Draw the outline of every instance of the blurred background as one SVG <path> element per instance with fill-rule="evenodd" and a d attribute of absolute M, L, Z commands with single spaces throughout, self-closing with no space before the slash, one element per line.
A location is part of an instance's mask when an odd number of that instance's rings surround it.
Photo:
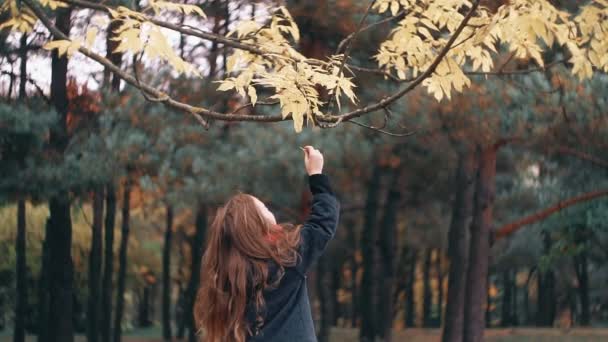
<path fill-rule="evenodd" d="M 307 217 L 310 200 L 300 146 L 313 145 L 325 154 L 326 170 L 341 201 L 341 220 L 337 234 L 307 280 L 319 341 L 393 340 L 398 341 L 439 341 L 442 326 L 463 324 L 465 299 L 448 304 L 449 275 L 474 284 L 482 275 L 487 283 L 487 295 L 477 299 L 484 311 L 487 341 L 608 341 L 608 271 L 608 190 L 606 148 L 608 141 L 608 77 L 599 71 L 586 81 L 578 81 L 564 65 L 545 70 L 501 75 L 470 75 L 472 86 L 442 102 L 418 88 L 383 112 L 363 118 L 361 123 L 390 132 L 415 132 L 411 135 L 387 134 L 346 122 L 328 130 L 313 126 L 296 135 L 290 122 L 264 124 L 216 121 L 206 130 L 191 116 L 149 101 L 106 69 L 76 53 L 66 65 L 41 47 L 51 34 L 39 23 L 29 35 L 0 30 L 0 340 L 71 341 L 70 332 L 87 341 L 127 341 L 196 340 L 191 318 L 192 302 L 200 281 L 199 272 L 206 231 L 215 209 L 236 191 L 251 193 L 264 201 L 281 221 L 299 223 Z M 141 68 L 140 76 L 183 101 L 231 113 L 244 104 L 237 94 L 216 91 L 218 79 L 225 78 L 228 50 L 221 44 L 184 39 L 174 32 L 172 42 L 184 59 L 199 64 L 203 78 L 178 77 L 162 65 L 140 64 L 131 56 L 108 52 L 107 57 L 126 68 Z M 352 0 L 284 1 L 301 30 L 299 49 L 305 56 L 321 59 L 332 54 L 341 40 L 354 31 L 369 2 Z M 208 17 L 199 25 L 213 33 L 227 34 L 239 20 L 250 18 L 263 22 L 273 1 L 215 0 L 190 2 L 202 6 Z M 388 22 L 360 34 L 350 55 L 360 65 L 374 68 L 373 56 L 391 28 Z M 355 72 L 359 103 L 368 103 L 397 91 L 399 84 L 387 82 L 382 75 Z M 67 25 L 76 36 L 100 13 L 74 7 Z M 487 267 L 487 274 L 467 274 L 465 261 Z M 533 61 L 517 60 L 508 68 L 524 71 L 535 67 Z M 580 1 L 553 1 L 564 10 L 577 12 Z M 118 44 L 100 33 L 95 42 L 102 50 Z M 63 114 L 58 114 L 51 94 L 65 94 Z M 246 108 L 247 113 L 278 113 L 277 107 Z M 479 162 L 496 163 L 495 171 L 476 173 Z M 104 4 L 136 7 L 138 2 L 113 0 Z M 509 53 L 500 51 L 496 65 L 509 63 Z M 369 22 L 380 21 L 382 16 L 370 13 Z M 484 221 L 476 231 L 475 219 Z"/>

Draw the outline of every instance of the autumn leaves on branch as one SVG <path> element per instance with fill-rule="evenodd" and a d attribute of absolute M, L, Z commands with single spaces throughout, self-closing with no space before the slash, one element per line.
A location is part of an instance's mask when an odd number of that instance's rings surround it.
<path fill-rule="evenodd" d="M 253 20 L 241 20 L 227 36 L 206 32 L 190 26 L 161 20 L 165 12 L 180 12 L 195 19 L 205 20 L 205 15 L 199 6 L 155 0 L 139 11 L 120 6 L 116 8 L 83 0 L 9 0 L 1 8 L 10 13 L 12 18 L 1 26 L 21 31 L 29 31 L 39 19 L 56 39 L 45 46 L 49 49 L 57 49 L 60 54 L 79 52 L 99 63 L 142 92 L 148 100 L 161 102 L 172 108 L 191 114 L 206 127 L 210 120 L 272 122 L 293 120 L 295 130 L 300 131 L 306 122 L 323 127 L 332 127 L 370 113 L 385 109 L 421 84 L 439 101 L 451 98 L 452 91 L 460 92 L 471 83 L 469 75 L 497 76 L 512 73 L 504 70 L 507 63 L 494 70 L 494 59 L 499 56 L 498 46 L 505 46 L 513 59 L 531 59 L 539 66 L 516 73 L 540 71 L 567 62 L 563 57 L 545 64 L 541 53 L 557 44 L 568 57 L 572 72 L 581 78 L 591 77 L 594 68 L 608 71 L 608 44 L 601 43 L 608 24 L 600 19 L 608 15 L 608 0 L 595 0 L 584 6 L 576 16 L 555 8 L 549 1 L 515 0 L 493 12 L 479 5 L 479 1 L 457 0 L 432 1 L 428 0 L 381 0 L 371 1 L 355 32 L 345 38 L 336 54 L 324 60 L 306 58 L 295 49 L 301 36 L 295 21 L 284 7 L 277 8 L 263 24 Z M 179 101 L 166 92 L 142 82 L 137 75 L 122 69 L 94 50 L 92 42 L 99 31 L 106 28 L 92 25 L 79 37 L 68 37 L 57 30 L 40 5 L 54 9 L 69 6 L 107 12 L 110 20 L 121 22 L 115 33 L 120 52 L 131 53 L 146 61 L 161 61 L 180 74 L 202 77 L 198 66 L 182 59 L 175 51 L 162 29 L 169 29 L 184 35 L 214 42 L 232 48 L 232 54 L 228 57 L 226 78 L 218 82 L 220 91 L 236 91 L 244 100 L 245 106 L 276 104 L 280 105 L 280 114 L 251 115 L 240 112 L 223 113 Z M 349 57 L 359 33 L 377 27 L 373 23 L 363 27 L 371 11 L 390 16 L 379 21 L 384 23 L 395 22 L 395 27 L 373 57 L 378 63 L 377 69 L 353 65 Z M 380 74 L 389 82 L 406 83 L 403 87 L 391 95 L 365 106 L 356 104 L 354 71 Z M 273 95 L 258 101 L 258 92 L 263 89 Z M 345 96 L 352 105 L 350 111 L 343 110 L 342 101 Z M 320 88 L 331 97 L 328 101 L 322 100 Z"/>

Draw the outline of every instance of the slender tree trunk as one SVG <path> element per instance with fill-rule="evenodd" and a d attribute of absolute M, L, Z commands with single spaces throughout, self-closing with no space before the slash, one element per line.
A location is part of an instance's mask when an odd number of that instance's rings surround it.
<path fill-rule="evenodd" d="M 490 236 L 493 217 L 493 207 L 495 192 L 496 158 L 497 146 L 490 146 L 481 150 L 475 190 L 474 213 L 470 231 L 470 250 L 467 274 L 467 285 L 465 299 L 465 312 L 463 341 L 468 342 L 482 342 L 485 323 L 484 307 L 487 297 L 488 273 L 490 250 Z"/>
<path fill-rule="evenodd" d="M 103 221 L 103 203 L 104 195 L 102 190 L 96 189 L 93 195 L 93 216 L 92 235 L 91 248 L 89 260 L 89 291 L 88 304 L 87 308 L 88 312 L 87 318 L 88 322 L 88 341 L 95 342 L 99 341 L 99 305 L 101 297 L 101 288 L 102 256 L 102 243 Z"/>
<path fill-rule="evenodd" d="M 112 309 L 112 299 L 114 256 L 113 250 L 114 242 L 114 232 L 116 209 L 116 195 L 113 183 L 109 183 L 106 187 L 106 209 L 104 227 L 105 231 L 104 242 L 105 251 L 104 254 L 104 265 L 102 284 L 101 304 L 102 308 L 101 327 L 101 336 L 103 342 L 109 342 L 111 337 Z"/>
<path fill-rule="evenodd" d="M 348 238 L 347 236 L 348 243 L 351 249 L 351 252 L 349 256 L 349 263 L 351 275 L 351 281 L 349 285 L 352 297 L 350 305 L 350 311 L 351 327 L 357 327 L 358 315 L 359 293 L 359 289 L 357 276 L 359 268 L 358 267 L 357 255 L 358 251 L 358 245 L 356 233 L 355 228 L 355 224 L 354 220 L 350 220 L 345 223 L 345 226 L 348 231 Z"/>
<path fill-rule="evenodd" d="M 119 28 L 122 24 L 122 21 L 112 20 L 108 25 L 106 41 L 106 58 L 110 60 L 116 66 L 120 67 L 122 63 L 123 54 L 120 52 L 114 52 L 117 47 L 118 47 L 120 42 L 114 39 L 118 36 L 115 34 L 115 30 Z M 110 87 L 113 91 L 118 92 L 120 88 L 120 84 L 121 80 L 119 76 L 113 73 L 109 69 L 105 68 L 104 71 L 104 84 Z"/>
<path fill-rule="evenodd" d="M 124 307 L 124 299 L 126 280 L 127 254 L 130 225 L 130 206 L 131 184 L 129 179 L 125 183 L 123 197 L 121 239 L 119 254 L 119 262 L 118 281 L 116 297 L 116 310 L 114 322 L 113 338 L 114 342 L 120 342 L 121 340 L 122 329 L 121 325 Z"/>
<path fill-rule="evenodd" d="M 187 310 L 186 309 L 187 300 L 186 295 L 187 297 L 186 288 L 185 290 L 181 284 L 179 290 L 177 310 L 176 314 L 177 330 L 176 335 L 177 339 L 181 341 L 185 337 L 186 325 L 187 323 L 185 314 Z"/>
<path fill-rule="evenodd" d="M 338 296 L 338 292 L 340 288 L 341 284 L 343 262 L 336 262 L 335 259 L 332 263 L 332 269 L 330 277 L 330 288 L 332 308 L 332 313 L 331 317 L 330 326 L 338 326 L 338 320 L 341 316 L 342 312 Z"/>
<path fill-rule="evenodd" d="M 380 190 L 380 181 L 382 170 L 380 166 L 376 164 L 374 167 L 371 178 L 368 183 L 367 196 L 365 207 L 364 225 L 361 238 L 361 247 L 363 259 L 363 275 L 361 285 L 361 302 L 360 306 L 361 322 L 360 337 L 362 342 L 374 341 L 379 329 L 376 324 L 379 310 L 376 296 L 377 274 L 378 270 L 375 267 L 377 263 L 378 255 L 377 247 L 378 241 L 378 236 L 376 223 L 378 206 L 378 198 Z"/>
<path fill-rule="evenodd" d="M 525 327 L 526 326 L 530 325 L 531 317 L 529 301 L 529 290 L 530 292 L 529 285 L 529 278 L 523 289 L 524 292 L 523 297 L 523 304 L 524 318 L 522 323 Z"/>
<path fill-rule="evenodd" d="M 442 326 L 443 312 L 444 294 L 444 290 L 443 286 L 444 282 L 444 276 L 442 270 L 442 263 L 441 250 L 438 249 L 437 252 L 436 265 L 437 281 L 438 285 L 437 316 L 437 326 L 440 327 Z"/>
<path fill-rule="evenodd" d="M 512 274 L 512 283 L 511 281 L 512 289 L 512 293 L 511 314 L 512 312 L 511 320 L 512 326 L 518 326 L 520 323 L 519 314 L 518 316 L 519 307 L 518 303 L 519 295 L 519 290 L 517 284 L 517 270 L 514 270 Z"/>
<path fill-rule="evenodd" d="M 327 342 L 329 337 L 329 333 L 332 314 L 332 309 L 330 304 L 331 298 L 329 279 L 330 278 L 328 267 L 329 259 L 327 255 L 317 263 L 317 272 L 316 276 L 317 290 L 320 307 L 320 317 L 321 315 L 318 337 L 319 342 Z"/>
<path fill-rule="evenodd" d="M 189 342 L 196 342 L 196 336 L 197 328 L 195 325 L 193 312 L 196 295 L 201 280 L 200 277 L 201 265 L 204 248 L 204 242 L 207 229 L 207 206 L 200 204 L 197 209 L 196 222 L 196 232 L 191 249 L 192 253 L 191 278 L 188 286 L 187 303 L 187 318 L 189 330 Z"/>
<path fill-rule="evenodd" d="M 579 255 L 575 257 L 575 267 L 577 268 L 578 286 L 578 292 L 581 306 L 580 325 L 583 326 L 590 326 L 590 316 L 589 293 L 589 284 L 587 252 L 584 248 L 583 250 Z"/>
<path fill-rule="evenodd" d="M 18 201 L 17 212 L 17 232 L 15 248 L 17 261 L 16 262 L 16 289 L 17 297 L 15 313 L 15 325 L 13 338 L 14 342 L 25 342 L 25 321 L 27 302 L 27 277 L 26 254 L 26 205 L 25 200 L 20 198 Z"/>
<path fill-rule="evenodd" d="M 42 258 L 40 276 L 38 287 L 38 304 L 39 308 L 38 327 L 38 342 L 45 342 L 50 341 L 48 333 L 48 318 L 50 305 L 49 304 L 49 288 L 50 256 L 49 239 L 45 238 L 50 234 L 50 218 L 47 219 L 45 226 L 45 237 L 42 247 Z"/>
<path fill-rule="evenodd" d="M 69 193 L 67 189 L 60 189 L 49 199 L 50 223 L 49 235 L 45 237 L 49 243 L 49 305 L 48 328 L 49 340 L 67 342 L 74 341 L 73 320 L 73 266 L 71 252 L 72 230 Z M 56 152 L 61 157 L 69 141 L 67 129 L 68 102 L 67 89 L 67 71 L 68 63 L 67 56 L 59 57 L 56 50 L 52 52 L 51 69 L 51 100 L 59 116 L 59 124 L 54 126 L 50 135 L 50 144 Z M 71 8 L 59 8 L 57 12 L 55 25 L 62 32 L 69 36 Z"/>
<path fill-rule="evenodd" d="M 432 327 L 431 313 L 432 301 L 432 291 L 430 281 L 430 273 L 432 258 L 432 251 L 431 247 L 426 249 L 424 262 L 423 269 L 423 327 L 428 328 Z"/>
<path fill-rule="evenodd" d="M 25 199 L 19 197 L 17 207 L 17 232 L 15 248 L 16 258 L 16 290 L 17 298 L 15 310 L 15 318 L 13 338 L 14 342 L 25 342 L 25 324 L 27 305 L 27 275 L 26 252 L 26 204 Z M 20 69 L 19 100 L 24 102 L 26 98 L 27 66 L 27 34 L 23 33 L 20 40 Z"/>
<path fill-rule="evenodd" d="M 554 321 L 556 312 L 555 289 L 555 276 L 553 270 L 548 269 L 546 270 L 539 270 L 538 275 L 537 315 L 536 320 L 537 326 L 546 327 L 552 327 Z M 548 253 L 551 247 L 552 243 L 550 235 L 548 232 L 543 232 L 543 244 L 544 252 Z"/>
<path fill-rule="evenodd" d="M 170 268 L 171 264 L 171 249 L 173 230 L 173 208 L 169 205 L 167 205 L 166 220 L 165 241 L 163 251 L 163 301 L 162 305 L 163 311 L 162 316 L 163 314 L 162 320 L 163 336 L 166 341 L 170 341 L 172 337 L 171 324 L 171 282 L 171 272 Z"/>
<path fill-rule="evenodd" d="M 513 318 L 512 307 L 513 302 L 512 293 L 512 287 L 511 270 L 505 270 L 502 275 L 503 285 L 502 307 L 501 320 L 501 327 L 508 327 L 512 325 L 512 316 Z"/>
<path fill-rule="evenodd" d="M 455 180 L 456 190 L 452 210 L 451 221 L 448 236 L 448 255 L 450 262 L 448 277 L 448 291 L 444 325 L 442 337 L 442 342 L 462 342 L 464 325 L 464 312 L 466 285 L 468 236 L 467 229 L 473 208 L 473 193 L 475 177 L 475 155 L 470 151 L 460 152 Z"/>
<path fill-rule="evenodd" d="M 143 293 L 140 300 L 139 307 L 139 317 L 138 319 L 140 327 L 148 327 L 152 325 L 151 318 L 150 320 L 151 315 L 150 310 L 150 298 L 151 286 L 146 284 L 143 289 Z"/>
<path fill-rule="evenodd" d="M 390 181 L 385 210 L 380 229 L 381 229 L 380 243 L 382 275 L 382 284 L 378 287 L 381 311 L 379 316 L 382 324 L 378 327 L 381 338 L 386 342 L 392 341 L 392 334 L 394 305 L 393 296 L 395 289 L 395 260 L 397 232 L 397 217 L 398 209 L 401 198 L 401 193 L 399 185 L 399 181 L 401 174 L 401 165 L 392 170 L 391 181 Z"/>
<path fill-rule="evenodd" d="M 410 258 L 409 267 L 406 277 L 407 277 L 406 285 L 405 290 L 406 294 L 405 313 L 405 326 L 410 328 L 415 326 L 415 300 L 414 285 L 416 272 L 417 258 L 417 254 L 418 254 L 416 250 L 412 250 Z"/>

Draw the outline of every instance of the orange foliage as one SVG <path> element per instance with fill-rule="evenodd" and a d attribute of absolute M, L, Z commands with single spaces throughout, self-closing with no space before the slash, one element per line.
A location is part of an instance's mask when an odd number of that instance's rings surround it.
<path fill-rule="evenodd" d="M 100 94 L 89 90 L 86 84 L 78 85 L 75 79 L 69 78 L 67 86 L 67 94 L 69 102 L 67 120 L 68 132 L 71 134 L 80 128 L 89 125 L 94 117 L 100 112 L 101 108 L 100 106 L 101 98 Z"/>

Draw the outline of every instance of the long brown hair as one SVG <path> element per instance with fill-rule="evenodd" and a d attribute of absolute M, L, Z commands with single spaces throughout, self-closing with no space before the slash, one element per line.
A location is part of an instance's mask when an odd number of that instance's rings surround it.
<path fill-rule="evenodd" d="M 203 333 L 206 341 L 244 342 L 248 333 L 252 335 L 257 326 L 250 326 L 245 318 L 248 301 L 253 301 L 256 311 L 256 324 L 260 325 L 264 321 L 260 314 L 264 305 L 263 290 L 278 283 L 286 267 L 295 265 L 298 257 L 297 249 L 300 239 L 299 227 L 287 226 L 275 226 L 262 216 L 252 196 L 245 194 L 237 194 L 218 210 L 208 233 L 206 250 L 202 261 L 201 282 L 194 308 L 195 321 L 199 331 Z M 269 261 L 273 261 L 278 267 L 278 277 L 269 274 Z"/>

